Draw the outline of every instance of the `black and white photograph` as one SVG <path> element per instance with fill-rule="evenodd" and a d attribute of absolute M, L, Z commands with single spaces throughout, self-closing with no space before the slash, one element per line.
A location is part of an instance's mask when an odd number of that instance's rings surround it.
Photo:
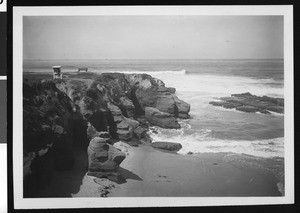
<path fill-rule="evenodd" d="M 294 150 L 293 107 L 293 15 L 291 6 L 181 6 L 120 7 L 13 7 L 13 140 L 14 202 L 16 208 L 68 208 L 92 207 L 189 206 L 277 204 L 292 203 L 294 198 L 293 154 Z"/>

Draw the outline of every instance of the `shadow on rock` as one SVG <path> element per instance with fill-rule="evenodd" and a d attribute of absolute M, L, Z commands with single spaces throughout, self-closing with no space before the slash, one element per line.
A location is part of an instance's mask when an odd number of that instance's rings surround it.
<path fill-rule="evenodd" d="M 128 170 L 121 167 L 120 168 L 119 166 L 118 171 L 121 175 L 123 178 L 127 180 L 127 179 L 131 179 L 141 181 L 143 181 L 143 179 L 139 177 L 139 176 Z"/>
<path fill-rule="evenodd" d="M 86 153 L 81 151 L 82 152 L 75 152 L 74 154 L 75 158 L 75 162 L 73 167 L 69 170 L 63 171 L 58 171 L 54 172 L 52 180 L 49 185 L 40 191 L 37 197 L 71 197 L 71 194 L 75 194 L 79 192 L 83 177 L 84 177 L 87 171 L 87 155 Z"/>

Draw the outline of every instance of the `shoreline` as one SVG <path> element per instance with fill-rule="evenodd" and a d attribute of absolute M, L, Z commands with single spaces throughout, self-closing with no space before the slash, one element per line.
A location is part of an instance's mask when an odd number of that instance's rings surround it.
<path fill-rule="evenodd" d="M 185 155 L 157 150 L 143 143 L 138 147 L 132 147 L 128 148 L 128 154 L 125 159 L 120 165 L 119 172 L 127 181 L 121 185 L 103 178 L 96 178 L 89 176 L 85 176 L 82 184 L 78 193 L 72 195 L 75 197 L 93 197 L 98 193 L 97 197 L 101 197 L 103 192 L 98 188 L 105 189 L 105 197 L 197 197 L 211 197 L 215 196 L 219 197 L 252 196 L 282 196 L 277 187 L 278 181 L 273 175 L 263 172 L 256 168 L 249 169 L 238 166 L 231 162 L 224 160 L 228 154 L 222 153 L 202 153 L 195 156 L 191 155 Z"/>
<path fill-rule="evenodd" d="M 197 153 L 184 155 L 172 152 L 155 149 L 148 143 L 143 142 L 137 147 L 131 146 L 125 143 L 120 148 L 125 153 L 126 157 L 117 170 L 120 175 L 125 179 L 125 183 L 117 183 L 105 178 L 98 178 L 86 175 L 88 169 L 87 156 L 86 150 L 74 151 L 75 162 L 74 166 L 69 170 L 63 171 L 54 171 L 53 178 L 49 185 L 39 192 L 38 197 L 167 197 L 233 197 L 238 196 L 242 197 L 257 196 L 284 196 L 284 173 L 282 173 L 284 166 L 284 158 L 282 158 L 276 163 L 273 158 L 261 158 L 242 154 L 226 153 L 222 152 L 216 153 Z M 88 86 L 93 76 L 98 75 L 92 72 L 80 74 L 76 73 L 68 73 L 66 80 L 81 80 L 85 86 Z M 26 81 L 36 80 L 51 77 L 50 73 L 31 73 L 23 73 L 23 79 L 27 79 Z"/>

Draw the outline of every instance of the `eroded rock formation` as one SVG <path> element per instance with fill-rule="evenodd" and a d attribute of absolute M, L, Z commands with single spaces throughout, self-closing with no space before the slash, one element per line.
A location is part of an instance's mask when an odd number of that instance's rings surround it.
<path fill-rule="evenodd" d="M 89 163 L 87 167 L 88 175 L 111 178 L 116 181 L 121 180 L 116 170 L 126 156 L 112 145 L 114 141 L 121 140 L 131 145 L 138 145 L 137 141 L 149 142 L 152 140 L 147 133 L 148 125 L 156 125 L 167 128 L 180 128 L 176 118 L 189 118 L 190 105 L 181 100 L 174 94 L 176 90 L 172 88 L 167 88 L 162 81 L 145 74 L 104 73 L 104 74 L 85 77 L 80 74 L 66 80 L 46 80 L 24 81 L 24 92 L 23 101 L 24 105 L 23 116 L 24 136 L 23 140 L 24 148 L 24 197 L 34 197 L 37 190 L 42 188 L 50 182 L 54 170 L 66 170 L 72 168 L 74 161 L 74 154 L 75 150 L 87 151 Z"/>
<path fill-rule="evenodd" d="M 189 118 L 190 105 L 181 100 L 175 95 L 172 93 L 175 93 L 175 89 L 165 87 L 163 82 L 156 80 L 150 76 L 145 74 L 134 74 L 130 75 L 126 75 L 126 78 L 130 84 L 133 90 L 139 105 L 145 112 L 145 107 L 152 107 L 157 109 L 163 112 L 169 113 L 175 117 L 184 118 Z"/>
<path fill-rule="evenodd" d="M 165 128 L 174 128 L 176 129 L 180 128 L 180 124 L 178 122 L 175 117 L 174 118 L 171 114 L 164 112 L 163 112 L 155 108 L 150 107 L 146 107 L 145 110 L 145 115 L 148 120 L 151 124 L 159 126 Z"/>
<path fill-rule="evenodd" d="M 117 182 L 121 182 L 124 181 L 117 171 L 118 168 L 120 164 L 125 158 L 125 154 L 106 142 L 110 139 L 109 138 L 105 138 L 95 137 L 90 141 L 90 143 L 87 150 L 88 156 L 88 170 L 87 175 L 96 176 L 94 177 L 103 178 L 103 177 Z"/>

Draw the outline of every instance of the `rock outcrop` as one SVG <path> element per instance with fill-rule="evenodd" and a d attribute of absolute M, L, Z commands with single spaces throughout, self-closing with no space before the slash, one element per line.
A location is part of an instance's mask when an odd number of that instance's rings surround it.
<path fill-rule="evenodd" d="M 23 172 L 24 174 L 24 197 L 29 197 L 34 196 L 37 188 L 43 188 L 50 180 L 54 170 L 65 170 L 71 168 L 74 162 L 73 150 L 87 147 L 86 130 L 86 126 L 83 118 L 77 110 L 73 103 L 67 95 L 58 89 L 53 81 L 44 81 L 39 82 L 24 82 L 23 89 L 23 142 L 24 164 Z"/>
<path fill-rule="evenodd" d="M 176 152 L 180 150 L 182 147 L 183 146 L 179 143 L 169 142 L 153 142 L 155 143 L 151 143 L 151 146 L 155 148 L 162 149 L 170 151 L 176 151 Z"/>
<path fill-rule="evenodd" d="M 124 181 L 124 180 L 117 171 L 118 168 L 120 164 L 125 158 L 125 154 L 113 146 L 106 142 L 110 139 L 104 138 L 96 137 L 91 140 L 87 150 L 88 156 L 88 170 L 87 175 L 94 176 L 100 178 L 107 178 L 116 182 L 120 182 Z"/>
<path fill-rule="evenodd" d="M 224 97 L 219 99 L 222 101 L 216 101 L 208 102 L 211 104 L 215 106 L 221 106 L 228 109 L 232 109 L 234 108 L 239 111 L 248 112 L 259 112 L 265 114 L 269 114 L 272 112 L 280 113 L 284 113 L 284 99 L 282 98 L 274 98 L 266 96 L 259 96 L 253 95 L 250 93 L 243 93 L 241 94 L 232 94 L 231 97 Z"/>
<path fill-rule="evenodd" d="M 162 112 L 159 110 L 155 108 L 150 107 L 146 107 L 145 110 L 145 115 L 148 120 L 152 125 L 156 125 L 165 128 L 173 128 L 177 129 L 180 128 L 180 124 L 176 121 L 178 120 L 170 114 L 168 113 Z"/>
<path fill-rule="evenodd" d="M 135 136 L 134 132 L 137 125 L 130 125 L 130 120 L 138 119 L 139 116 L 145 115 L 145 108 L 150 107 L 155 108 L 162 112 L 169 113 L 170 117 L 179 118 L 189 118 L 190 105 L 181 100 L 172 93 L 175 92 L 175 89 L 165 87 L 165 84 L 161 80 L 154 78 L 146 74 L 133 74 L 111 73 L 105 73 L 95 77 L 93 82 L 86 87 L 86 91 L 79 100 L 76 98 L 82 114 L 96 129 L 98 131 L 108 131 L 115 138 L 123 140 L 130 140 Z M 79 93 L 73 92 L 68 94 L 73 94 L 72 98 L 77 97 Z M 73 86 L 71 91 L 78 91 L 78 89 Z M 173 128 L 179 128 L 177 124 Z"/>
<path fill-rule="evenodd" d="M 80 73 L 75 75 L 69 75 L 69 79 L 43 80 L 36 79 L 31 81 L 25 80 L 23 87 L 24 94 L 23 99 L 24 106 L 23 111 L 23 125 L 24 136 L 23 141 L 24 153 L 23 157 L 24 161 L 23 173 L 24 177 L 24 197 L 34 197 L 37 191 L 49 183 L 55 170 L 66 170 L 72 168 L 74 161 L 74 151 L 79 150 L 88 153 L 88 164 L 87 168 L 88 174 L 98 177 L 106 177 L 118 181 L 122 179 L 117 172 L 118 165 L 126 158 L 120 151 L 112 146 L 113 141 L 120 140 L 135 147 L 141 142 L 151 142 L 151 138 L 147 133 L 149 123 L 166 128 L 180 128 L 176 118 L 189 118 L 190 105 L 181 100 L 175 95 L 175 88 L 167 88 L 162 81 L 145 74 L 136 74 L 106 73 L 99 75 L 88 73 L 84 75 Z"/>
<path fill-rule="evenodd" d="M 189 116 L 188 114 L 190 110 L 190 105 L 181 100 L 175 95 L 172 93 L 175 93 L 175 89 L 165 87 L 164 82 L 159 82 L 150 76 L 146 74 L 133 74 L 129 75 L 126 75 L 126 79 L 127 79 L 131 86 L 137 101 L 136 105 L 138 104 L 140 108 L 144 111 L 146 107 L 152 107 L 157 109 L 163 112 L 169 113 L 175 117 L 184 118 L 188 118 Z"/>
<path fill-rule="evenodd" d="M 176 88 L 172 87 L 166 87 L 166 88 L 171 94 L 175 94 L 176 92 Z"/>

